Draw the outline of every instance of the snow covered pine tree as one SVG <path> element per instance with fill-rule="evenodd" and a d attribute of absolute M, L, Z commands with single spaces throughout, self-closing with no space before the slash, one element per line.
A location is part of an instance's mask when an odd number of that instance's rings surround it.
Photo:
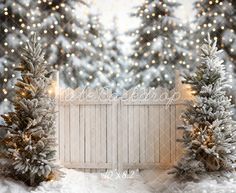
<path fill-rule="evenodd" d="M 225 89 L 228 85 L 226 78 L 225 66 L 223 65 L 222 60 L 217 56 L 221 51 L 218 50 L 216 46 L 216 40 L 213 44 L 209 35 L 206 44 L 202 46 L 202 63 L 197 68 L 196 72 L 193 76 L 189 75 L 185 75 L 185 79 L 184 83 L 191 84 L 194 96 L 196 97 L 194 103 L 190 104 L 182 116 L 184 122 L 184 126 L 178 129 L 184 129 L 184 133 L 183 140 L 185 149 L 185 153 L 175 168 L 173 173 L 182 178 L 191 177 L 194 179 L 198 179 L 198 175 L 208 172 L 229 171 L 235 168 L 236 152 L 236 128 L 231 118 L 231 104 L 230 99 L 226 96 Z"/>
<path fill-rule="evenodd" d="M 170 89 L 174 87 L 175 73 L 175 68 L 182 70 L 187 68 L 186 59 L 187 50 L 183 46 L 178 40 L 180 35 L 185 29 L 179 19 L 174 16 L 174 11 L 181 5 L 175 1 L 163 0 L 146 0 L 138 9 L 136 13 L 131 16 L 139 17 L 141 21 L 141 26 L 134 30 L 133 34 L 135 38 L 133 47 L 134 53 L 130 56 L 135 60 L 130 70 L 133 77 L 134 77 L 130 84 L 133 86 L 155 87 L 162 86 Z"/>
<path fill-rule="evenodd" d="M 234 0 L 214 1 L 207 1 L 197 0 L 194 4 L 196 15 L 194 23 L 196 24 L 196 29 L 193 30 L 193 34 L 188 38 L 192 38 L 195 42 L 194 43 L 196 47 L 193 51 L 193 57 L 196 59 L 199 49 L 196 49 L 203 43 L 202 38 L 204 34 L 210 33 L 211 37 L 217 38 L 217 47 L 223 50 L 222 57 L 225 62 L 226 69 L 229 73 L 228 76 L 233 82 L 232 70 L 233 68 L 236 73 L 236 24 L 235 26 L 236 20 L 236 4 Z"/>
<path fill-rule="evenodd" d="M 106 62 L 104 58 L 109 57 L 105 55 L 107 50 L 106 41 L 104 35 L 106 31 L 100 20 L 99 14 L 93 12 L 91 9 L 90 11 L 84 20 L 85 21 L 81 20 L 79 30 L 79 35 L 80 39 L 77 38 L 76 52 L 75 57 L 72 57 L 72 62 L 70 66 L 61 71 L 61 76 L 65 84 L 66 85 L 73 88 L 84 87 L 88 86 L 92 88 L 99 87 L 110 87 L 111 81 L 110 77 L 113 72 L 110 63 Z"/>
<path fill-rule="evenodd" d="M 57 169 L 52 163 L 55 152 L 54 148 L 55 144 L 55 140 L 54 136 L 55 130 L 55 115 L 54 110 L 55 104 L 54 99 L 50 98 L 48 92 L 48 88 L 50 84 L 52 72 L 47 71 L 41 46 L 37 42 L 36 34 L 34 35 L 23 51 L 21 57 L 22 61 L 20 66 L 16 70 L 21 72 L 21 77 L 17 82 L 15 86 L 19 89 L 16 90 L 16 96 L 13 102 L 15 108 L 15 112 L 11 112 L 8 114 L 2 115 L 5 121 L 6 126 L 1 126 L 2 129 L 6 129 L 6 134 L 1 141 L 1 158 L 5 159 L 4 169 L 4 174 L 11 177 L 22 181 L 31 186 L 35 186 L 44 181 L 54 178 Z"/>
<path fill-rule="evenodd" d="M 125 52 L 124 47 L 124 43 L 122 40 L 122 35 L 119 31 L 119 29 L 117 23 L 117 19 L 115 16 L 113 19 L 113 24 L 109 30 L 108 31 L 108 36 L 106 39 L 104 53 L 105 51 L 105 63 L 107 63 L 103 66 L 105 67 L 109 73 L 109 84 L 104 86 L 106 86 L 110 88 L 112 88 L 113 92 L 118 95 L 120 95 L 124 89 L 127 89 L 127 83 L 129 74 L 128 73 L 129 64 L 128 62 L 128 58 Z M 107 69 L 107 66 L 109 66 L 110 69 Z"/>

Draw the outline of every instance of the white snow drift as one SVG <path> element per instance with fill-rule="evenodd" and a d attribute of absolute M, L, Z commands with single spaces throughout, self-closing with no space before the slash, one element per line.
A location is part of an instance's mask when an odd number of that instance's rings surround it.
<path fill-rule="evenodd" d="M 22 183 L 16 182 L 9 179 L 0 178 L 0 193 L 236 193 L 236 173 L 225 177 L 212 177 L 208 176 L 203 178 L 200 182 L 193 182 L 177 183 L 171 175 L 168 175 L 166 170 L 144 171 L 139 174 L 137 173 L 129 175 L 116 174 L 110 175 L 88 173 L 79 172 L 75 170 L 65 169 L 61 169 L 65 174 L 64 178 L 57 181 L 46 182 L 42 183 L 39 187 L 35 189 L 31 189 L 27 187 Z"/>

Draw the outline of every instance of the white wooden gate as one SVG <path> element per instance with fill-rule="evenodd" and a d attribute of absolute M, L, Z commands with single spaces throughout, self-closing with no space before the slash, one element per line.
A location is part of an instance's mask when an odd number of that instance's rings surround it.
<path fill-rule="evenodd" d="M 74 90 L 70 89 L 61 89 L 58 99 L 58 104 L 57 131 L 59 147 L 58 152 L 58 158 L 64 167 L 85 169 L 85 171 L 95 170 L 116 169 L 120 170 L 127 169 L 143 169 L 157 167 L 169 167 L 177 160 L 181 153 L 181 145 L 175 140 L 181 136 L 180 131 L 176 130 L 177 125 L 181 125 L 180 114 L 185 106 L 186 90 L 179 86 L 177 90 L 170 91 L 160 88 L 154 90 L 138 91 L 131 90 L 127 92 L 121 97 L 117 98 L 113 96 L 110 91 L 106 91 L 102 89 L 78 89 Z M 179 92 L 180 98 L 170 103 L 171 97 L 176 97 Z"/>

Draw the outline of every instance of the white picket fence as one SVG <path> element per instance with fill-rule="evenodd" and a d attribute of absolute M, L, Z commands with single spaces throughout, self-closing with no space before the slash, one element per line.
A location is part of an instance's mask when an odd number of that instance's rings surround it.
<path fill-rule="evenodd" d="M 181 111 L 185 108 L 186 90 L 183 86 L 179 84 L 178 88 L 171 91 L 161 88 L 153 90 L 138 91 L 130 90 L 120 97 L 113 97 L 111 91 L 100 89 L 78 89 L 74 90 L 70 89 L 60 89 L 58 100 L 57 132 L 58 138 L 58 158 L 62 165 L 69 168 L 73 168 L 82 169 L 86 171 L 91 171 L 111 169 L 125 170 L 130 169 L 144 169 L 156 167 L 169 167 L 178 159 L 181 153 L 181 145 L 175 140 L 181 137 L 180 131 L 176 130 L 177 125 L 181 125 L 180 115 Z M 181 96 L 179 99 L 170 103 L 171 97 L 177 97 L 178 92 Z"/>

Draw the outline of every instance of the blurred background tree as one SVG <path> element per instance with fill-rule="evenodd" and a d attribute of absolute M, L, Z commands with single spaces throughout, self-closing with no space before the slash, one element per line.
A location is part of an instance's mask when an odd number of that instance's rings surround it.
<path fill-rule="evenodd" d="M 14 92 L 14 85 L 12 81 L 17 75 L 12 69 L 15 67 L 19 60 L 19 48 L 27 38 L 30 35 L 28 29 L 33 26 L 29 26 L 30 20 L 30 13 L 29 11 L 32 6 L 32 1 L 20 0 L 16 0 L 13 2 L 10 0 L 5 0 L 0 2 L 0 32 L 1 36 L 0 41 L 0 71 L 1 69 L 0 82 L 1 87 L 0 96 L 0 103 L 5 102 L 7 107 L 9 106 L 8 100 L 10 100 Z"/>
<path fill-rule="evenodd" d="M 134 48 L 134 52 L 131 57 L 135 60 L 135 62 L 131 69 L 134 76 L 134 80 L 133 84 L 141 86 L 150 87 L 165 86 L 163 87 L 173 88 L 174 85 L 175 69 L 186 68 L 186 63 L 185 59 L 187 52 L 178 40 L 178 36 L 184 29 L 182 22 L 177 18 L 175 17 L 174 13 L 177 7 L 181 4 L 167 0 L 147 0 L 139 7 L 137 11 L 133 16 L 140 17 L 141 21 L 141 26 L 134 31 L 134 34 L 136 37 L 133 43 Z"/>

